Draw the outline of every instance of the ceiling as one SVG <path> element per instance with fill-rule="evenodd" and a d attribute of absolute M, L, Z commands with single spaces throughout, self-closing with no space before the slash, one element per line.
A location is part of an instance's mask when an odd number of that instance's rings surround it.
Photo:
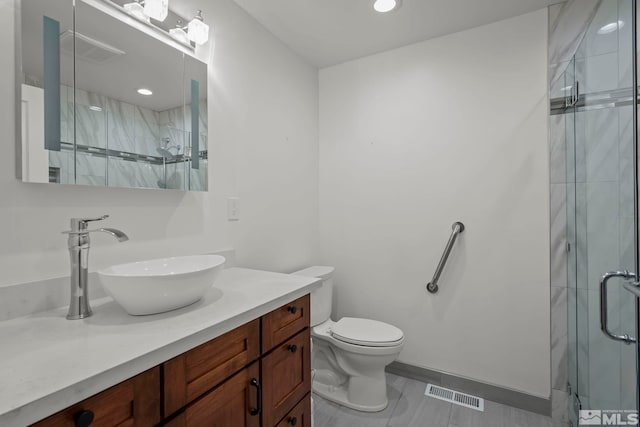
<path fill-rule="evenodd" d="M 400 9 L 384 14 L 373 11 L 373 0 L 234 0 L 245 10 L 299 55 L 315 66 L 321 68 L 435 37 L 456 32 L 534 11 L 564 0 L 403 0 Z"/>
<path fill-rule="evenodd" d="M 187 99 L 190 79 L 199 80 L 201 98 L 205 98 L 207 91 L 207 68 L 205 64 L 115 18 L 104 13 L 83 2 L 77 2 L 75 12 L 76 32 L 122 51 L 123 54 L 101 63 L 89 60 L 78 51 L 75 63 L 75 88 L 117 100 L 158 111 L 166 110 L 184 105 Z M 21 36 L 22 58 L 22 71 L 30 77 L 41 80 L 43 72 L 42 19 L 44 15 L 59 21 L 61 33 L 73 29 L 73 9 L 71 0 L 21 0 L 22 32 Z M 62 48 L 61 57 L 61 83 L 73 87 L 74 79 L 74 62 L 71 54 Z M 154 96 L 143 96 L 137 93 L 137 88 L 150 88 Z M 93 105 L 100 106 L 104 99 L 96 97 L 91 99 Z"/>

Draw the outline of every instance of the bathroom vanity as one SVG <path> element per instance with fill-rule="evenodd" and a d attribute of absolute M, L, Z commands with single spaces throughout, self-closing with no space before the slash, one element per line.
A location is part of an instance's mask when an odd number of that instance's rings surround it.
<path fill-rule="evenodd" d="M 14 331 L 14 347 L 9 347 L 9 363 L 19 361 L 18 346 L 34 345 L 33 338 L 42 339 L 41 363 L 28 367 L 32 355 L 24 355 L 25 366 L 2 367 L 0 374 L 7 374 L 6 387 L 0 389 L 0 425 L 73 426 L 163 426 L 178 427 L 207 425 L 241 427 L 310 426 L 310 307 L 309 292 L 320 285 L 315 279 L 234 268 L 223 271 L 211 292 L 199 303 L 171 313 L 140 317 L 128 316 L 107 297 L 94 305 L 95 316 L 82 321 L 66 321 L 59 310 L 0 323 L 0 339 L 9 339 L 10 328 Z M 65 350 L 65 339 L 70 347 Z"/>

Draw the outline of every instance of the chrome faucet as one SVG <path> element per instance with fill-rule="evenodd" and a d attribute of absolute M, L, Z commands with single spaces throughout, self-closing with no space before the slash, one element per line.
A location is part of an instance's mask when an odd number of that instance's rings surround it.
<path fill-rule="evenodd" d="M 111 228 L 103 228 L 91 230 L 87 229 L 88 223 L 94 221 L 99 221 L 108 218 L 108 214 L 98 218 L 72 218 L 70 222 L 71 230 L 63 232 L 63 234 L 68 234 L 68 245 L 71 263 L 71 293 L 69 310 L 66 318 L 70 320 L 81 319 L 91 316 L 92 312 L 89 302 L 88 293 L 88 259 L 90 244 L 89 232 L 104 232 L 113 236 L 120 242 L 128 241 L 128 236 L 121 231 Z"/>

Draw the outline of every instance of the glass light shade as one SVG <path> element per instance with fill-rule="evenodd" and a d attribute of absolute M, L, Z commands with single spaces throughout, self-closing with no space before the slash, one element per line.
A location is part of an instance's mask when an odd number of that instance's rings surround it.
<path fill-rule="evenodd" d="M 174 28 L 169 30 L 169 32 L 170 36 L 174 38 L 176 40 L 185 44 L 189 44 L 191 42 L 190 41 L 186 32 L 181 28 Z"/>
<path fill-rule="evenodd" d="M 123 6 L 126 12 L 140 20 L 145 22 L 149 22 L 149 18 L 147 16 L 144 11 L 144 7 L 140 3 L 136 2 L 131 2 L 133 3 L 128 3 Z"/>
<path fill-rule="evenodd" d="M 189 22 L 188 27 L 188 38 L 192 41 L 199 45 L 201 45 L 207 42 L 209 38 L 209 26 L 202 21 L 202 20 L 198 18 L 194 18 Z"/>
<path fill-rule="evenodd" d="M 144 13 L 149 17 L 159 21 L 163 21 L 167 18 L 169 9 L 168 4 L 169 0 L 145 0 L 144 5 Z"/>

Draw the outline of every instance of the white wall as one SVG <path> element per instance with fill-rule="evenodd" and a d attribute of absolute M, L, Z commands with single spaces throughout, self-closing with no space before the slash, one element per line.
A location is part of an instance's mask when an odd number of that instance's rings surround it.
<path fill-rule="evenodd" d="M 210 162 L 209 193 L 97 188 L 23 183 L 15 179 L 14 152 L 15 131 L 14 106 L 15 93 L 13 0 L 0 0 L 0 52 L 4 58 L 0 66 L 0 120 L 4 148 L 0 162 L 0 286 L 4 285 L 67 275 L 69 266 L 65 236 L 59 233 L 68 228 L 68 218 L 110 213 L 112 217 L 102 225 L 119 228 L 129 234 L 131 241 L 121 244 L 105 235 L 96 235 L 92 242 L 91 271 L 113 263 L 167 255 L 197 253 L 236 247 L 238 265 L 282 271 L 292 270 L 312 263 L 317 253 L 318 147 L 318 71 L 300 60 L 231 0 L 186 0 L 180 3 L 187 16 L 200 8 L 213 28 L 215 43 L 209 70 L 209 156 Z M 235 224 L 226 220 L 226 196 L 240 196 L 241 220 Z"/>
<path fill-rule="evenodd" d="M 396 325 L 405 331 L 406 343 L 399 361 L 446 372 L 548 398 L 550 393 L 549 250 L 547 131 L 547 13 L 543 10 L 529 14 L 320 70 L 320 233 L 322 262 L 336 267 L 336 314 L 376 318 Z M 425 291 L 456 220 L 461 220 L 467 228 L 458 241 L 440 281 L 441 291 L 435 296 Z"/>

